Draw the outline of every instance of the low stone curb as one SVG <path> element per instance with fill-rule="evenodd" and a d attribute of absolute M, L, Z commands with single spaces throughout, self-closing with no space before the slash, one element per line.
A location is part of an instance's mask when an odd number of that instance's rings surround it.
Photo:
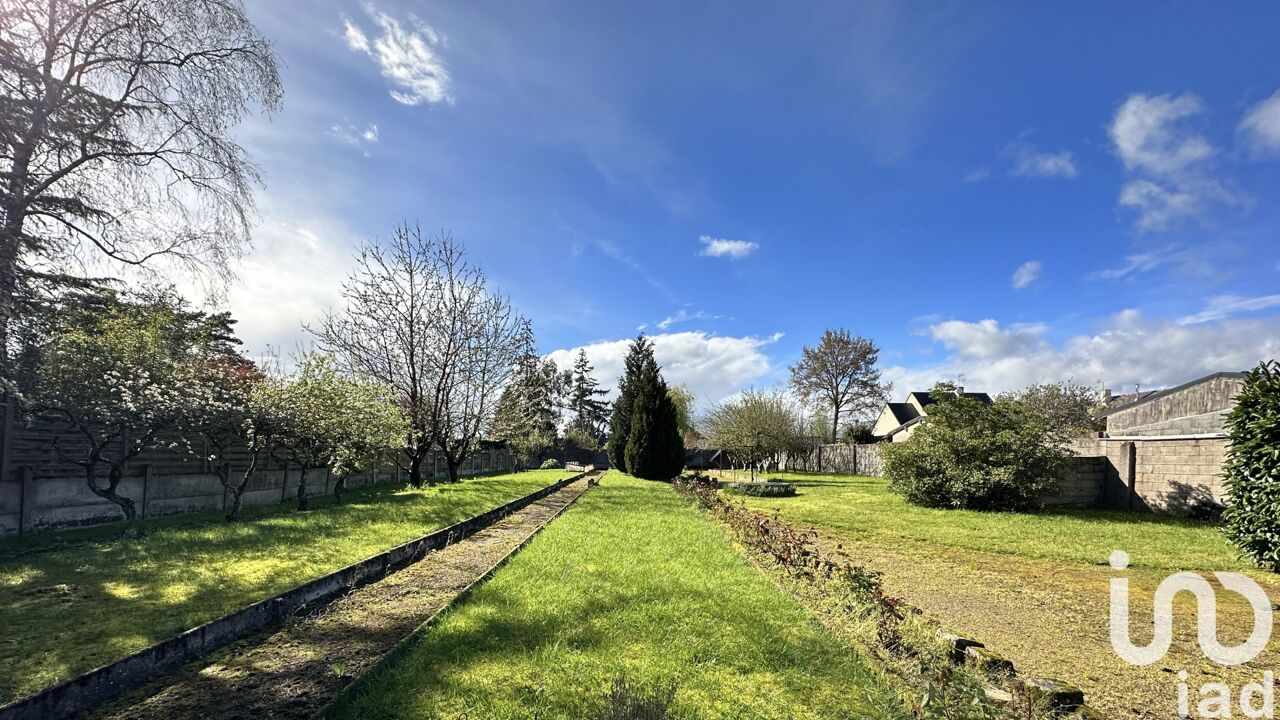
<path fill-rule="evenodd" d="M 323 604 L 355 588 L 380 579 L 421 559 L 426 553 L 472 535 L 506 516 L 556 492 L 587 475 L 580 473 L 481 514 L 403 544 L 184 632 L 131 655 L 30 696 L 0 707 L 0 720 L 58 720 L 75 716 L 144 683 L 156 674 L 187 663 L 252 633 L 280 623 L 301 610 Z"/>
<path fill-rule="evenodd" d="M 474 589 L 487 580 L 555 520 L 572 506 L 591 488 L 598 484 L 589 481 L 597 477 L 588 480 L 588 486 L 552 515 L 524 539 L 473 580 L 446 604 L 421 623 L 415 630 L 406 636 L 393 648 L 365 671 L 355 678 L 314 716 L 314 720 L 323 720 L 337 703 L 359 689 L 368 678 L 397 661 L 430 630 L 438 619 L 468 596 Z"/>
<path fill-rule="evenodd" d="M 1097 720 L 1103 720 L 1105 716 L 1095 709 L 1086 705 L 1083 691 L 1073 686 L 1056 679 L 1019 676 L 1015 666 L 1011 661 L 987 649 L 984 644 L 976 640 L 945 631 L 938 631 L 938 637 L 947 646 L 952 661 L 956 664 L 967 664 L 979 670 L 1000 687 L 989 687 L 987 693 L 992 699 L 1008 703 L 1014 698 L 1010 690 L 1020 693 L 1033 702 L 1045 706 L 1055 717 Z"/>

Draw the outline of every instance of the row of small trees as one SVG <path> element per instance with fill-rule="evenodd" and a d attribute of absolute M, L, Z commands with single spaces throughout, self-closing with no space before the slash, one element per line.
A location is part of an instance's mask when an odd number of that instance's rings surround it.
<path fill-rule="evenodd" d="M 303 352 L 285 373 L 278 358 L 263 368 L 241 355 L 230 315 L 192 310 L 172 289 L 128 293 L 95 287 L 31 297 L 13 363 L 15 382 L 12 394 L 31 414 L 60 421 L 54 448 L 60 460 L 80 466 L 91 491 L 121 507 L 129 534 L 141 533 L 134 502 L 118 492 L 128 464 L 149 449 L 170 447 L 196 454 L 207 447 L 208 459 L 220 465 L 230 500 L 228 519 L 236 517 L 247 483 L 265 457 L 286 461 L 299 468 L 298 507 L 306 510 L 308 473 L 324 467 L 336 475 L 334 494 L 340 496 L 348 474 L 399 465 L 416 487 L 428 481 L 422 464 L 433 450 L 443 455 L 451 482 L 458 479 L 460 467 L 485 439 L 504 439 L 518 445 L 545 434 L 554 437 L 558 424 L 541 411 L 556 398 L 534 396 L 531 387 L 557 387 L 575 413 L 570 427 L 598 437 L 603 428 L 605 407 L 584 355 L 571 373 L 562 374 L 535 354 L 532 328 L 506 298 L 490 290 L 482 270 L 468 263 L 461 248 L 448 237 L 429 237 L 408 226 L 398 228 L 388 244 L 367 243 L 359 252 L 357 266 L 343 287 L 343 304 L 311 328 L 318 350 Z M 228 458 L 238 448 L 248 448 L 248 464 L 232 478 Z"/>

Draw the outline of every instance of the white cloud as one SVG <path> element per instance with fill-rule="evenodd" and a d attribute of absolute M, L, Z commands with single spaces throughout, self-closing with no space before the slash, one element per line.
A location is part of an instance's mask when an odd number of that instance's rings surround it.
<path fill-rule="evenodd" d="M 193 279 L 180 281 L 179 290 L 198 305 L 211 301 L 219 308 L 229 310 L 237 321 L 236 334 L 244 343 L 243 350 L 251 357 L 259 357 L 270 347 L 287 354 L 310 340 L 302 324 L 316 322 L 322 313 L 340 304 L 340 280 L 346 276 L 352 261 L 351 242 L 341 233 L 334 230 L 339 224 L 327 220 L 301 223 L 266 221 L 254 231 L 255 247 L 235 266 L 236 278 L 224 292 L 212 293 Z"/>
<path fill-rule="evenodd" d="M 1215 150 L 1204 137 L 1186 128 L 1183 121 L 1204 111 L 1202 100 L 1193 94 L 1185 93 L 1176 97 L 1168 94 L 1153 97 L 1140 94 L 1131 95 L 1116 112 L 1110 131 L 1111 138 L 1122 161 L 1128 169 L 1145 171 L 1160 175 L 1172 175 L 1182 172 L 1211 156 Z"/>
<path fill-rule="evenodd" d="M 1054 153 L 1040 151 L 1027 142 L 1016 142 L 1006 147 L 1003 153 L 1012 160 L 1012 165 L 1008 172 L 1010 176 L 1037 178 L 1074 178 L 1079 174 L 1072 153 L 1065 150 Z"/>
<path fill-rule="evenodd" d="M 985 167 L 977 167 L 967 173 L 964 177 L 964 181 L 968 183 L 974 183 L 983 181 L 990 177 L 991 172 L 989 168 Z"/>
<path fill-rule="evenodd" d="M 1197 313 L 1186 316 L 1178 320 L 1179 324 L 1190 325 L 1220 320 L 1240 313 L 1256 311 L 1280 305 L 1280 294 L 1252 297 L 1242 297 L 1234 295 L 1226 294 L 1208 298 L 1204 309 Z"/>
<path fill-rule="evenodd" d="M 1133 278 L 1141 274 L 1164 268 L 1183 276 L 1212 281 L 1221 281 L 1226 275 L 1216 261 L 1238 255 L 1238 249 L 1229 242 L 1216 242 L 1192 247 L 1183 247 L 1168 245 L 1128 255 L 1120 266 L 1096 271 L 1088 275 L 1091 280 L 1120 280 Z"/>
<path fill-rule="evenodd" d="M 1258 103 L 1251 107 L 1239 125 L 1238 130 L 1246 147 L 1254 157 L 1280 156 L 1280 90 L 1269 98 Z"/>
<path fill-rule="evenodd" d="M 1132 94 L 1119 108 L 1108 131 L 1116 152 L 1131 176 L 1122 188 L 1118 204 L 1136 211 L 1139 230 L 1156 231 L 1171 228 L 1184 221 L 1198 218 L 1216 203 L 1235 205 L 1245 202 L 1207 174 L 1206 163 L 1217 152 L 1206 138 L 1191 127 L 1189 121 L 1204 112 L 1203 102 L 1193 94 L 1185 93 L 1179 96 Z"/>
<path fill-rule="evenodd" d="M 438 53 L 439 48 L 445 44 L 444 39 L 430 26 L 411 15 L 407 24 L 402 24 L 399 20 L 369 4 L 364 8 L 380 32 L 372 38 L 349 18 L 344 17 L 344 38 L 350 50 L 367 54 L 377 62 L 382 75 L 390 81 L 394 88 L 390 92 L 392 98 L 401 103 L 412 106 L 427 103 L 453 102 L 452 85 L 449 73 Z"/>
<path fill-rule="evenodd" d="M 1105 320 L 1097 333 L 1071 337 L 1058 344 L 1045 338 L 1048 328 L 1042 324 L 1002 326 L 993 319 L 971 322 L 953 320 L 929 326 L 928 334 L 951 353 L 942 362 L 910 368 L 899 365 L 885 369 L 885 378 L 893 381 L 900 394 L 914 389 L 926 389 L 939 379 L 960 379 L 970 390 L 992 392 L 1020 389 L 1030 384 L 1071 379 L 1082 384 L 1100 384 L 1116 389 L 1132 388 L 1136 383 L 1146 388 L 1169 386 L 1217 371 L 1249 369 L 1263 359 L 1280 356 L 1280 318 L 1237 320 L 1188 325 L 1172 321 L 1148 319 L 1136 310 L 1125 310 Z"/>
<path fill-rule="evenodd" d="M 655 323 L 656 327 L 662 330 L 666 330 L 675 324 L 697 320 L 718 320 L 723 316 L 710 314 L 700 310 L 691 313 L 683 309 L 679 309 L 675 314 L 667 316 L 662 320 Z M 644 328 L 643 324 L 640 329 Z"/>
<path fill-rule="evenodd" d="M 1026 287 L 1036 280 L 1039 276 L 1042 268 L 1042 263 L 1037 260 L 1029 260 L 1018 267 L 1012 276 L 1011 281 L 1012 287 L 1016 289 L 1021 289 Z"/>
<path fill-rule="evenodd" d="M 378 126 L 371 122 L 362 129 L 355 125 L 344 122 L 331 126 L 329 134 L 344 143 L 351 145 L 370 144 L 377 143 L 379 139 Z"/>
<path fill-rule="evenodd" d="M 759 247 L 758 243 L 747 241 L 715 238 L 704 234 L 698 239 L 704 246 L 701 255 L 711 257 L 727 257 L 733 259 L 740 259 L 749 255 Z"/>
<path fill-rule="evenodd" d="M 654 344 L 655 357 L 667 382 L 673 385 L 684 384 L 692 390 L 700 406 L 717 402 L 768 375 L 772 368 L 764 349 L 781 338 L 781 332 L 765 338 L 713 336 L 703 332 L 680 332 L 647 336 Z M 632 341 L 623 339 L 597 342 L 580 347 L 556 350 L 547 355 L 561 367 L 570 367 L 580 348 L 584 349 L 603 388 L 614 389 L 622 373 L 624 359 Z"/>

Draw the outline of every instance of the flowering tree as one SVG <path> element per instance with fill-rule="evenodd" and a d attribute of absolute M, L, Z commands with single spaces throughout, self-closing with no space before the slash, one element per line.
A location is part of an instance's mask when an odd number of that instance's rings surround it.
<path fill-rule="evenodd" d="M 240 355 L 223 355 L 197 357 L 182 370 L 180 382 L 188 388 L 189 403 L 183 430 L 188 437 L 203 436 L 207 459 L 218 463 L 218 478 L 229 494 L 230 503 L 226 515 L 228 521 L 234 520 L 241 509 L 243 492 L 256 469 L 264 444 L 259 440 L 252 401 L 255 389 L 263 382 L 265 375 L 254 363 Z M 240 474 L 233 476 L 228 454 L 231 449 L 243 444 L 250 449 L 250 461 Z"/>
<path fill-rule="evenodd" d="M 60 460 L 80 466 L 90 491 L 121 508 L 127 536 L 140 536 L 143 531 L 133 500 L 118 493 L 127 464 L 145 450 L 161 445 L 178 446 L 177 431 L 190 426 L 204 399 L 201 384 L 190 382 L 198 365 L 229 362 L 234 356 L 228 315 L 190 311 L 172 290 L 159 290 L 132 297 L 110 293 L 66 298 L 59 308 L 59 318 L 38 350 L 38 370 L 30 396 L 33 412 L 63 419 L 64 429 L 55 436 L 54 447 Z"/>
<path fill-rule="evenodd" d="M 390 402 L 389 393 L 384 386 L 355 380 L 340 373 L 332 356 L 314 354 L 301 357 L 296 373 L 291 376 L 270 376 L 256 388 L 251 396 L 250 443 L 253 448 L 271 446 L 300 466 L 300 476 L 297 493 L 298 510 L 307 510 L 307 483 L 310 470 L 331 467 L 339 479 L 334 492 L 340 498 L 345 479 L 350 473 L 372 468 L 402 444 L 407 427 L 404 417 Z"/>

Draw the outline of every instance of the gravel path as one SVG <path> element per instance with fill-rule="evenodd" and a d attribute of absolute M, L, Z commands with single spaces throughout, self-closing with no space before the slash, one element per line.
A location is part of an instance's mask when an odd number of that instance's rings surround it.
<path fill-rule="evenodd" d="M 575 500 L 589 485 L 585 478 L 505 518 L 466 539 L 427 555 L 420 561 L 380 581 L 359 588 L 305 617 L 295 618 L 281 628 L 246 639 L 159 678 L 144 687 L 98 709 L 91 717 L 168 720 L 199 717 L 203 720 L 311 718 L 357 676 L 369 669 L 408 635 L 445 608 L 468 587 L 484 576 Z"/>

